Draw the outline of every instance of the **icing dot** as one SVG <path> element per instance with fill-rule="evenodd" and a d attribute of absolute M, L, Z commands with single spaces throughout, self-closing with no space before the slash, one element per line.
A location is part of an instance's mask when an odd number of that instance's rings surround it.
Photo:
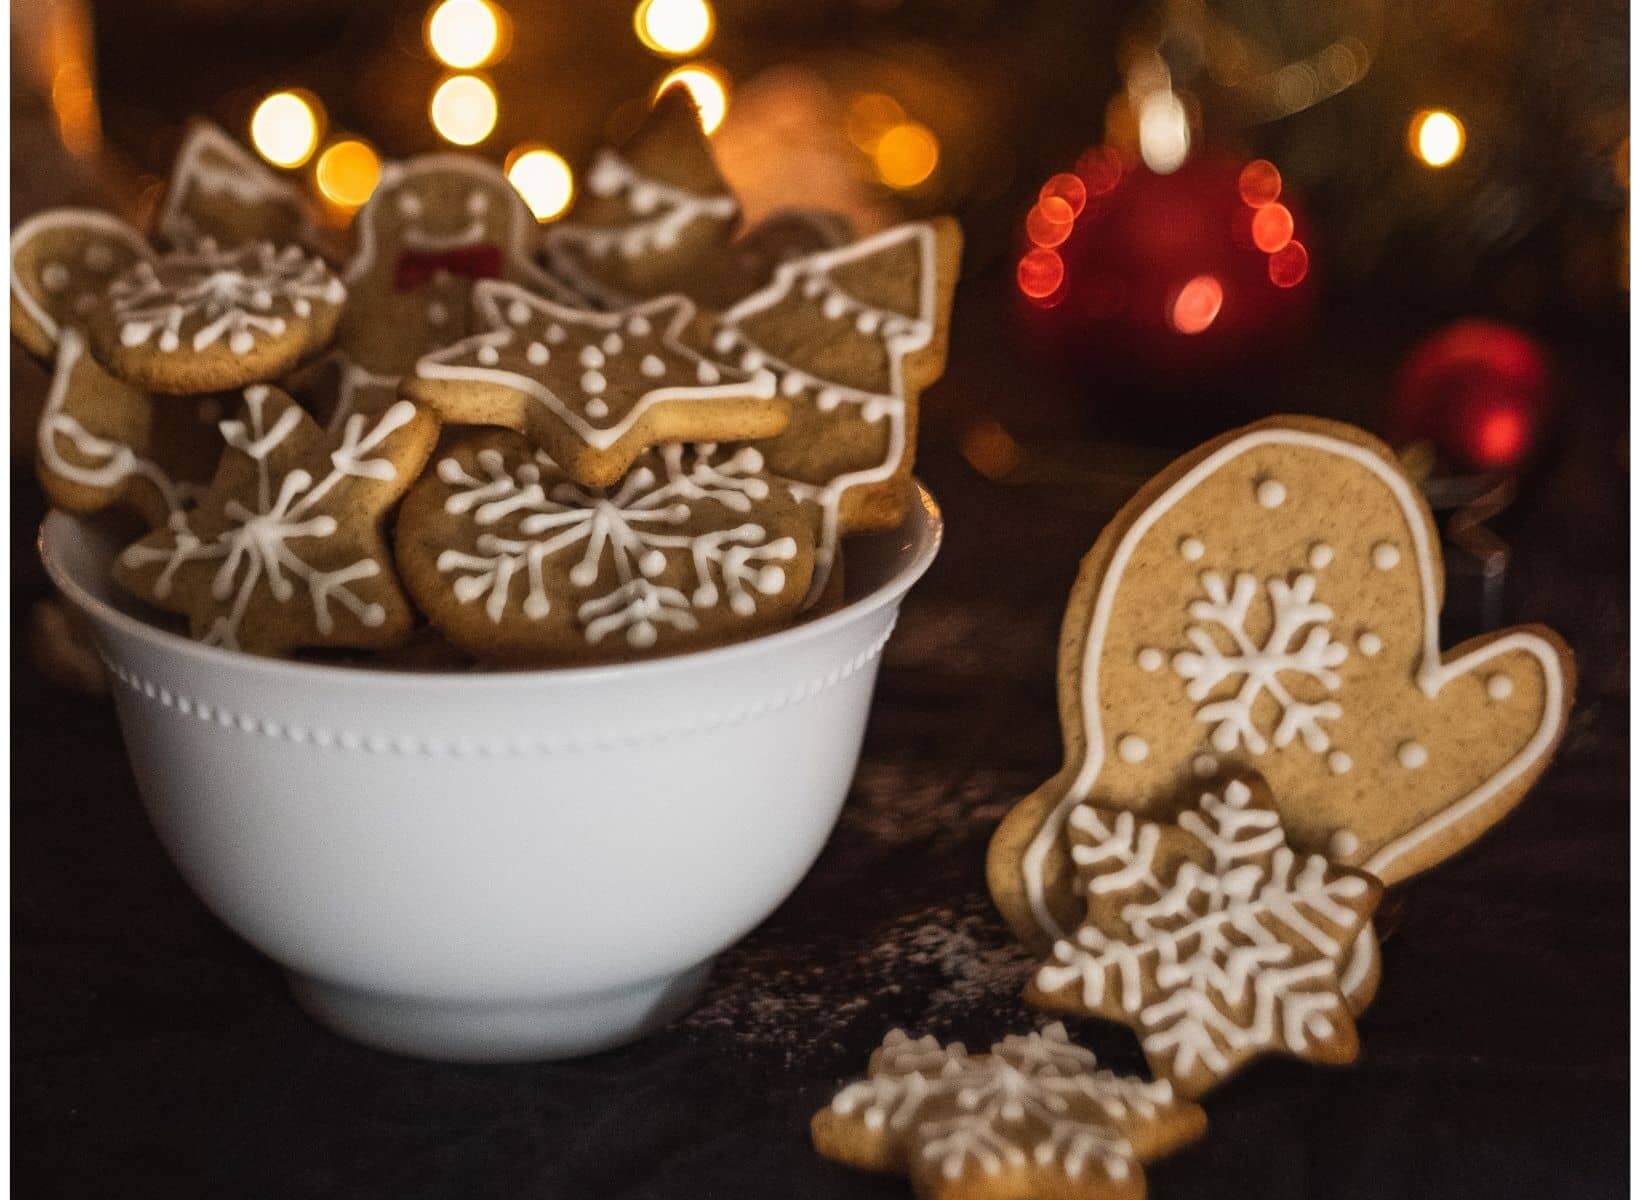
<path fill-rule="evenodd" d="M 651 549 L 642 556 L 639 561 L 639 568 L 642 574 L 649 578 L 660 574 L 665 569 L 666 563 L 665 555 L 659 549 Z"/>
<path fill-rule="evenodd" d="M 605 359 L 603 353 L 595 346 L 585 346 L 579 354 L 579 361 L 582 366 L 588 368 L 597 368 L 604 365 Z"/>
<path fill-rule="evenodd" d="M 760 370 L 764 364 L 765 360 L 762 354 L 754 350 L 748 350 L 741 357 L 740 364 L 743 370 L 753 372 Z"/>
<path fill-rule="evenodd" d="M 115 260 L 114 251 L 108 246 L 99 242 L 94 242 L 88 246 L 84 254 L 84 261 L 87 267 L 99 273 L 105 273 L 113 267 Z"/>
<path fill-rule="evenodd" d="M 1328 847 L 1330 856 L 1336 859 L 1348 859 L 1357 853 L 1360 848 L 1360 839 L 1352 830 L 1341 828 L 1333 832 L 1329 840 Z"/>
<path fill-rule="evenodd" d="M 233 353 L 241 355 L 249 353 L 254 346 L 254 336 L 247 330 L 236 330 L 229 336 L 229 348 Z"/>
<path fill-rule="evenodd" d="M 1122 735 L 1116 746 L 1118 756 L 1126 763 L 1136 764 L 1145 760 L 1149 752 L 1148 744 L 1141 738 L 1132 734 Z"/>
<path fill-rule="evenodd" d="M 1357 640 L 1357 647 L 1362 654 L 1368 657 L 1374 657 L 1383 650 L 1383 640 L 1377 635 L 1369 631 L 1361 634 Z"/>
<path fill-rule="evenodd" d="M 583 560 L 575 565 L 569 573 L 571 581 L 575 586 L 584 588 L 591 586 L 597 578 L 597 564 Z"/>
<path fill-rule="evenodd" d="M 1387 542 L 1383 542 L 1376 545 L 1372 551 L 1372 563 L 1378 570 L 1391 570 L 1400 563 L 1400 552 L 1396 546 Z"/>
<path fill-rule="evenodd" d="M 652 331 L 652 327 L 649 321 L 642 316 L 633 316 L 627 323 L 626 327 L 628 332 L 635 337 L 643 337 L 649 335 Z"/>
<path fill-rule="evenodd" d="M 1488 678 L 1486 685 L 1487 694 L 1493 701 L 1503 701 L 1508 699 L 1513 695 L 1514 685 L 1512 680 L 1509 676 L 1502 674 L 1494 674 Z"/>
<path fill-rule="evenodd" d="M 1329 770 L 1336 775 L 1348 774 L 1353 765 L 1353 759 L 1346 753 L 1339 750 L 1334 750 L 1327 755 L 1326 762 Z"/>
<path fill-rule="evenodd" d="M 1396 750 L 1397 760 L 1402 767 L 1411 770 L 1422 768 L 1428 762 L 1428 753 L 1425 747 L 1415 741 L 1405 741 Z"/>
<path fill-rule="evenodd" d="M 856 317 L 856 328 L 860 333 L 869 335 L 876 333 L 881 323 L 881 316 L 876 312 L 869 310 L 864 310 Z"/>
<path fill-rule="evenodd" d="M 447 307 L 439 301 L 434 301 L 428 304 L 427 313 L 427 318 L 429 322 L 435 325 L 443 324 L 448 320 L 449 314 Z"/>
<path fill-rule="evenodd" d="M 1283 504 L 1287 496 L 1286 488 L 1279 480 L 1267 479 L 1259 483 L 1256 490 L 1256 497 L 1259 504 L 1268 509 L 1273 509 Z"/>
<path fill-rule="evenodd" d="M 180 339 L 178 333 L 174 330 L 164 330 L 159 339 L 159 349 L 167 352 L 174 351 L 180 346 Z"/>
<path fill-rule="evenodd" d="M 52 262 L 46 264 L 42 269 L 40 275 L 41 282 L 46 291 L 54 293 L 64 291 L 70 284 L 70 273 L 62 263 Z"/>
<path fill-rule="evenodd" d="M 734 331 L 725 329 L 717 333 L 713 341 L 713 349 L 720 354 L 726 354 L 733 350 L 737 340 L 737 336 Z"/>
<path fill-rule="evenodd" d="M 567 336 L 563 327 L 558 324 L 554 323 L 548 326 L 547 335 L 548 342 L 555 345 L 563 342 Z"/>
<path fill-rule="evenodd" d="M 595 397 L 587 401 L 585 409 L 588 416 L 598 420 L 607 417 L 609 411 L 607 403 L 601 399 Z"/>
<path fill-rule="evenodd" d="M 580 383 L 582 390 L 592 395 L 596 395 L 604 391 L 607 382 L 603 374 L 595 370 L 587 370 L 581 377 Z"/>
<path fill-rule="evenodd" d="M 1192 761 L 1192 770 L 1197 777 L 1204 778 L 1210 777 L 1218 771 L 1218 762 L 1212 755 L 1198 755 Z"/>
<path fill-rule="evenodd" d="M 1199 561 L 1205 553 L 1205 546 L 1198 538 L 1188 537 L 1179 542 L 1179 552 L 1186 561 Z"/>
<path fill-rule="evenodd" d="M 494 366 L 499 360 L 499 353 L 495 347 L 490 345 L 484 345 L 478 348 L 476 356 L 480 363 L 487 366 Z"/>
<path fill-rule="evenodd" d="M 550 350 L 544 343 L 536 341 L 529 344 L 526 351 L 526 357 L 529 363 L 539 366 L 548 362 L 550 358 Z"/>
<path fill-rule="evenodd" d="M 507 315 L 509 320 L 516 325 L 522 325 L 529 320 L 531 313 L 529 305 L 521 300 L 514 300 L 509 306 Z"/>
<path fill-rule="evenodd" d="M 1144 648 L 1139 651 L 1138 658 L 1138 664 L 1144 671 L 1151 672 L 1159 670 L 1164 664 L 1164 654 L 1156 648 Z"/>
<path fill-rule="evenodd" d="M 1334 557 L 1333 549 L 1324 543 L 1316 543 L 1311 547 L 1308 557 L 1309 565 L 1314 569 L 1322 569 L 1330 565 Z"/>
<path fill-rule="evenodd" d="M 665 374 L 665 366 L 662 360 L 656 355 L 650 354 L 644 356 L 639 367 L 645 377 L 657 378 Z"/>
<path fill-rule="evenodd" d="M 833 293 L 824 300 L 821 306 L 822 314 L 829 319 L 839 319 L 844 315 L 847 309 L 847 301 L 839 294 Z"/>
<path fill-rule="evenodd" d="M 805 386 L 803 377 L 795 372 L 784 375 L 781 379 L 779 389 L 783 395 L 794 398 L 802 394 Z"/>
<path fill-rule="evenodd" d="M 700 383 L 709 385 L 718 383 L 721 377 L 719 372 L 715 366 L 709 362 L 701 361 L 697 367 L 697 377 Z"/>
<path fill-rule="evenodd" d="M 611 355 L 620 353 L 625 345 L 618 333 L 611 332 L 603 340 L 602 345 L 605 352 Z"/>

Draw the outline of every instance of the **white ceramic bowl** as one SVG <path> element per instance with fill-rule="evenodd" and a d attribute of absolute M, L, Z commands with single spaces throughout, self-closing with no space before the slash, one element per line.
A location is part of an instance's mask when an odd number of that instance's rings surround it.
<path fill-rule="evenodd" d="M 417 674 L 284 662 L 205 647 L 134 617 L 108 580 L 117 541 L 100 525 L 53 512 L 41 527 L 41 555 L 57 587 L 91 619 L 99 649 L 115 678 L 116 706 L 139 789 L 159 838 L 194 891 L 234 930 L 286 968 L 296 998 L 315 1019 L 354 1039 L 407 1054 L 471 1062 L 576 1056 L 636 1039 L 686 1010 L 704 986 L 713 957 L 762 921 L 807 873 L 831 831 L 855 770 L 879 660 L 905 593 L 935 557 L 943 525 L 931 496 L 919 489 L 920 501 L 899 531 L 853 541 L 846 562 L 852 603 L 826 617 L 746 643 L 644 663 L 511 673 Z"/>

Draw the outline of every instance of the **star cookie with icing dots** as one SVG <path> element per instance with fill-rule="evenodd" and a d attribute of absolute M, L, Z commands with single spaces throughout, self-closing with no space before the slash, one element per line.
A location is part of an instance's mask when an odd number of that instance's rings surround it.
<path fill-rule="evenodd" d="M 1569 714 L 1576 668 L 1563 641 L 1540 625 L 1498 630 L 1443 651 L 1438 635 L 1444 571 L 1438 534 L 1427 504 L 1387 446 L 1352 426 L 1306 417 L 1277 417 L 1225 434 L 1181 458 L 1144 486 L 1105 529 L 1084 561 L 1067 609 L 1059 659 L 1059 701 L 1067 752 L 1062 770 L 1009 813 L 991 842 L 987 871 L 992 896 L 1016 933 L 1040 952 L 1075 928 L 1082 916 L 1066 821 L 1081 802 L 1150 816 L 1217 774 L 1252 770 L 1268 781 L 1282 826 L 1294 850 L 1365 870 L 1392 885 L 1461 851 L 1520 802 L 1551 759 Z M 1348 977 L 1370 981 L 1371 938 L 1364 937 Z"/>
<path fill-rule="evenodd" d="M 664 442 L 744 440 L 769 436 L 785 428 L 790 408 L 769 372 L 717 365 L 684 345 L 683 336 L 697 316 L 693 303 L 682 297 L 665 297 L 612 314 L 567 308 L 514 285 L 486 281 L 475 289 L 475 308 L 489 330 L 421 359 L 403 385 L 404 394 L 435 409 L 447 422 L 503 426 L 526 434 L 572 479 L 585 486 L 606 487 L 617 483 L 644 448 Z"/>
<path fill-rule="evenodd" d="M 114 376 L 151 391 L 179 396 L 227 390 L 280 376 L 324 348 L 334 334 L 348 291 L 322 260 L 297 246 L 277 247 L 268 242 L 252 242 L 234 249 L 179 252 L 137 262 L 111 282 L 87 318 L 92 351 Z"/>
<path fill-rule="evenodd" d="M 619 308 L 672 291 L 690 296 L 724 258 L 740 218 L 740 207 L 719 172 L 695 108 L 684 87 L 663 91 L 642 127 L 621 147 L 601 150 L 583 176 L 584 184 L 571 210 L 543 231 L 542 245 L 550 270 L 586 299 L 604 308 Z"/>
<path fill-rule="evenodd" d="M 1206 1130 L 1205 1114 L 1197 1105 L 1178 1099 L 1166 1081 L 1148 1082 L 1100 1069 L 1094 1054 L 1071 1043 L 1062 1024 L 1053 1023 L 1039 1033 L 1006 1037 L 986 1054 L 970 1055 L 960 1042 L 944 1047 L 931 1037 L 914 1039 L 892 1030 L 871 1058 L 867 1079 L 847 1085 L 811 1120 L 811 1138 L 820 1155 L 859 1169 L 906 1175 L 920 1200 L 965 1200 L 976 1197 L 1053 1197 L 1057 1200 L 1141 1200 L 1145 1192 L 1143 1166 L 1196 1141 Z"/>
<path fill-rule="evenodd" d="M 1095 1016 L 1128 1024 L 1137 1032 L 1153 1072 L 1190 1098 L 1202 1095 L 1258 1056 L 1276 1052 L 1323 1064 L 1353 1062 L 1360 1046 L 1341 974 L 1382 893 L 1382 884 L 1368 873 L 1332 864 L 1323 855 L 1296 853 L 1288 844 L 1264 782 L 1229 779 L 1168 822 L 1145 820 L 1130 812 L 1079 805 L 1067 819 L 1068 841 L 1088 915 L 1071 937 L 1058 942 L 1026 991 L 1027 1003 L 1057 1012 Z"/>
<path fill-rule="evenodd" d="M 207 493 L 193 510 L 172 516 L 166 526 L 127 547 L 116 561 L 114 576 L 119 585 L 156 607 L 187 617 L 191 635 L 207 644 L 259 654 L 282 655 L 303 647 L 389 648 L 404 644 L 412 634 L 415 616 L 396 578 L 382 522 L 422 469 L 436 442 L 439 426 L 433 415 L 403 400 L 378 415 L 353 414 L 336 433 L 326 435 L 296 403 L 275 388 L 259 385 L 245 389 L 242 412 L 220 426 L 227 447 Z"/>
<path fill-rule="evenodd" d="M 484 660 L 521 663 L 605 660 L 667 653 L 730 642 L 778 627 L 796 618 L 813 569 L 813 528 L 801 510 L 765 472 L 755 449 L 672 443 L 644 453 L 621 480 L 610 488 L 587 487 L 567 476 L 549 456 L 509 430 L 470 431 L 439 452 L 434 468 L 410 492 L 399 515 L 396 536 L 397 562 L 418 607 L 450 641 Z"/>

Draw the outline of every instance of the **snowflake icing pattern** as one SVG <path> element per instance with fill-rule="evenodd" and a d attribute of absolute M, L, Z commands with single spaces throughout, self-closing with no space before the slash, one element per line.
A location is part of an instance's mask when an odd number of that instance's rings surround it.
<path fill-rule="evenodd" d="M 580 591 L 596 587 L 606 555 L 616 574 L 616 586 L 581 603 L 576 612 L 589 645 L 620 631 L 634 648 L 654 646 L 662 626 L 690 632 L 699 626 L 692 610 L 727 602 L 734 613 L 749 617 L 756 609 L 758 596 L 776 596 L 786 583 L 784 564 L 798 555 L 792 537 L 773 538 L 756 522 L 692 535 L 674 531 L 690 519 L 693 501 L 710 500 L 741 514 L 769 495 L 761 454 L 748 447 L 717 461 L 715 444 L 661 446 L 659 470 L 642 464 L 612 489 L 586 488 L 566 480 L 543 482 L 558 469 L 544 452 L 510 472 L 500 451 L 485 449 L 475 457 L 476 476 L 451 457 L 439 462 L 439 478 L 454 490 L 445 507 L 452 514 L 471 514 L 480 527 L 520 513 L 516 536 L 479 533 L 473 553 L 448 549 L 438 555 L 437 570 L 453 577 L 453 592 L 462 604 L 482 599 L 489 619 L 499 623 L 508 608 L 514 579 L 521 574 L 527 582 L 521 611 L 535 621 L 552 611 L 545 576 L 545 561 L 565 548 L 586 545 L 581 559 L 567 572 L 570 583 Z M 695 584 L 690 594 L 654 581 L 667 569 L 670 555 L 688 555 Z"/>
<path fill-rule="evenodd" d="M 1320 721 L 1339 719 L 1343 708 L 1333 699 L 1309 702 L 1296 698 L 1280 677 L 1291 672 L 1316 682 L 1329 692 L 1337 692 L 1341 681 L 1334 670 L 1347 656 L 1347 646 L 1334 640 L 1325 624 L 1335 616 L 1331 608 L 1315 600 L 1316 578 L 1302 573 L 1290 584 L 1276 577 L 1266 581 L 1273 624 L 1261 647 L 1247 633 L 1248 616 L 1259 589 L 1254 575 L 1239 572 L 1229 588 L 1221 574 L 1207 571 L 1201 578 L 1207 598 L 1191 602 L 1189 615 L 1205 624 L 1189 626 L 1184 633 L 1196 650 L 1177 653 L 1172 660 L 1173 671 L 1189 682 L 1186 691 L 1191 701 L 1205 701 L 1224 680 L 1243 680 L 1234 695 L 1204 704 L 1195 713 L 1199 721 L 1212 724 L 1211 745 L 1225 754 L 1243 744 L 1253 754 L 1262 754 L 1272 745 L 1282 749 L 1298 738 L 1312 752 L 1323 753 L 1331 742 Z M 1268 738 L 1255 721 L 1255 703 L 1266 694 L 1280 707 L 1280 720 Z M 1228 637 L 1232 647 L 1226 652 L 1215 639 L 1215 629 Z"/>
<path fill-rule="evenodd" d="M 1132 1023 L 1157 1074 L 1172 1079 L 1186 1095 L 1198 1095 L 1258 1053 L 1275 1048 L 1318 1061 L 1351 1061 L 1356 1045 L 1354 1026 L 1339 985 L 1340 962 L 1375 907 L 1382 888 L 1365 874 L 1334 866 L 1320 855 L 1298 855 L 1287 845 L 1276 811 L 1254 802 L 1251 787 L 1232 780 L 1221 798 L 1208 793 L 1172 827 L 1083 804 L 1069 818 L 1072 857 L 1089 904 L 1089 918 L 1036 974 L 1032 1001 Z"/>

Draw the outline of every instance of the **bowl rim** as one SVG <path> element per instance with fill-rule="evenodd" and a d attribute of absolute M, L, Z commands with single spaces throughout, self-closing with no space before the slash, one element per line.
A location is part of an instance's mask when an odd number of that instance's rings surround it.
<path fill-rule="evenodd" d="M 51 508 L 36 533 L 36 550 L 55 587 L 83 613 L 161 651 L 227 669 L 265 671 L 270 675 L 305 680 L 323 679 L 405 687 L 411 680 L 458 688 L 525 688 L 549 682 L 601 682 L 686 672 L 818 639 L 899 600 L 926 571 L 943 545 L 944 523 L 941 507 L 920 479 L 913 479 L 915 501 L 898 527 L 878 533 L 884 537 L 919 520 L 928 531 L 920 546 L 878 587 L 827 615 L 733 643 L 650 659 L 576 666 L 464 671 L 391 669 L 373 666 L 299 662 L 206 645 L 143 620 L 96 597 L 87 591 L 49 548 L 49 527 L 81 522 L 86 516 Z"/>

